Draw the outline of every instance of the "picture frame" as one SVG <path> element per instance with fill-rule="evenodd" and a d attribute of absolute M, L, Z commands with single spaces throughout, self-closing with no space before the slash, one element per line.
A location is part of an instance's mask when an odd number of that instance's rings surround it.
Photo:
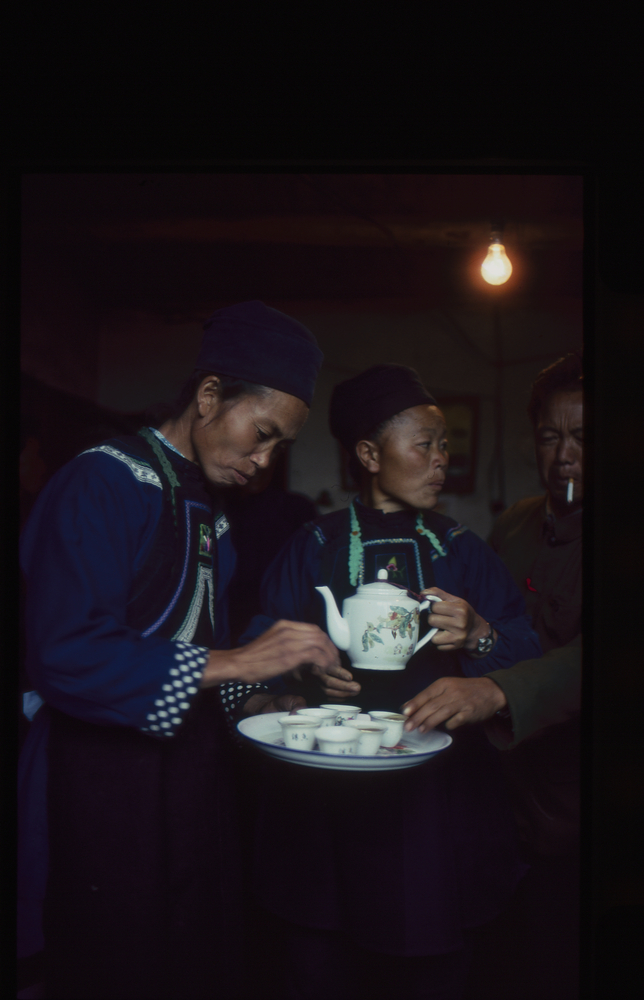
<path fill-rule="evenodd" d="M 479 436 L 480 398 L 475 395 L 447 396 L 436 401 L 444 415 L 447 427 L 449 462 L 443 493 L 462 495 L 474 493 L 476 488 L 476 478 Z"/>

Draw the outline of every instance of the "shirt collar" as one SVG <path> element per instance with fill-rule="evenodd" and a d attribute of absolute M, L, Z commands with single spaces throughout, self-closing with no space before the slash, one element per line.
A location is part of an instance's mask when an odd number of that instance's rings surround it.
<path fill-rule="evenodd" d="M 149 427 L 149 429 L 166 447 L 185 460 L 187 460 L 185 455 L 184 455 L 174 446 L 166 439 L 158 429 L 153 427 Z"/>
<path fill-rule="evenodd" d="M 174 459 L 170 460 L 181 470 L 182 477 L 187 477 L 189 480 L 198 481 L 205 484 L 205 478 L 199 464 L 188 459 L 174 446 L 170 443 L 158 429 L 151 427 L 149 429 L 166 449 L 178 457 L 179 463 Z"/>

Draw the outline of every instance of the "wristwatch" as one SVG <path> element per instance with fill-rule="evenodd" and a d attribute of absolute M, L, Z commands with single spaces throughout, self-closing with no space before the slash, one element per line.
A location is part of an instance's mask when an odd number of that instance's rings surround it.
<path fill-rule="evenodd" d="M 477 656 L 486 656 L 492 649 L 494 645 L 494 631 L 492 626 L 490 626 L 490 630 L 487 636 L 480 638 L 474 651 Z"/>

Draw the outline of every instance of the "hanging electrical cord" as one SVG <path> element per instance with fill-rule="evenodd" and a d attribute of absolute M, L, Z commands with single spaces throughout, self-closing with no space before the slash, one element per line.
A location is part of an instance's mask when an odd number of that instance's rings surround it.
<path fill-rule="evenodd" d="M 504 455 L 503 380 L 504 358 L 499 303 L 495 299 L 493 306 L 494 358 L 488 355 L 474 343 L 456 320 L 443 311 L 442 318 L 450 328 L 442 330 L 478 359 L 495 370 L 494 415 L 494 448 L 488 471 L 488 489 L 491 496 L 496 498 L 491 500 L 490 508 L 494 515 L 505 509 L 505 468 Z M 492 222 L 488 252 L 481 266 L 481 273 L 485 281 L 494 286 L 505 284 L 512 272 L 512 267 L 501 241 L 504 225 L 501 220 Z M 332 190 L 316 181 L 309 174 L 301 174 L 301 179 L 317 194 L 341 207 L 355 217 L 367 222 L 384 234 L 393 247 L 402 249 L 393 232 L 385 225 L 358 209 Z"/>

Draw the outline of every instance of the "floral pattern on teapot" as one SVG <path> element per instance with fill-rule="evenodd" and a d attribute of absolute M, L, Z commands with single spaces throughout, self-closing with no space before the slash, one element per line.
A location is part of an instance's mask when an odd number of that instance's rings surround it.
<path fill-rule="evenodd" d="M 419 613 L 417 607 L 410 610 L 394 605 L 390 605 L 391 614 L 386 618 L 379 616 L 377 626 L 367 620 L 367 626 L 362 636 L 362 645 L 365 652 L 372 648 L 375 642 L 385 645 L 380 633 L 383 629 L 391 631 L 392 637 L 395 641 L 399 633 L 400 638 L 404 640 L 407 635 L 413 644 L 414 629 L 419 624 Z M 397 646 L 394 652 L 402 652 L 402 647 Z"/>

